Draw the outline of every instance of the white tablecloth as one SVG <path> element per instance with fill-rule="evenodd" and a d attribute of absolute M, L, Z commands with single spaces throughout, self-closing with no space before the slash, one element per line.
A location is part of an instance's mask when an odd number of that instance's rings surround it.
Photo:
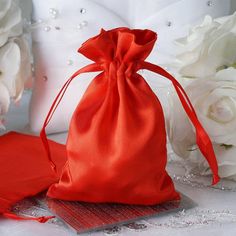
<path fill-rule="evenodd" d="M 231 236 L 236 235 L 236 192 L 216 189 L 208 187 L 203 187 L 203 185 L 189 184 L 181 178 L 176 177 L 175 183 L 178 190 L 192 199 L 199 205 L 195 208 L 159 217 L 152 218 L 146 221 L 138 222 L 148 226 L 142 230 L 136 230 L 125 227 L 121 227 L 118 232 L 109 235 L 146 235 L 171 236 L 169 235 L 182 236 L 188 235 L 195 236 L 212 236 Z M 60 226 L 50 223 L 41 224 L 39 223 L 28 221 L 16 221 L 0 218 L 0 236 L 68 236 L 77 235 L 73 232 Z M 28 110 L 27 112 L 30 95 L 29 91 L 24 95 L 20 105 L 16 106 L 12 106 L 6 120 L 7 131 L 12 130 L 24 131 L 27 124 Z M 174 168 L 170 164 L 170 172 L 175 172 L 176 176 L 183 175 L 184 170 L 179 166 Z M 63 143 L 67 134 L 51 135 L 50 137 Z M 108 235 L 110 231 L 99 231 L 101 232 L 91 233 L 91 235 Z"/>

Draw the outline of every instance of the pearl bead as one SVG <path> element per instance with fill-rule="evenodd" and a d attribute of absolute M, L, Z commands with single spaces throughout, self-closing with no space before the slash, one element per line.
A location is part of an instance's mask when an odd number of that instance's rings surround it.
<path fill-rule="evenodd" d="M 172 25 L 172 22 L 171 21 L 167 21 L 166 25 L 169 27 L 173 26 Z"/>
<path fill-rule="evenodd" d="M 56 19 L 58 15 L 58 11 L 56 9 L 52 8 L 51 9 L 50 7 L 49 12 L 51 15 L 51 17 L 55 19 L 55 17 Z"/>
<path fill-rule="evenodd" d="M 43 80 L 44 82 L 48 81 L 48 77 L 47 76 L 43 76 Z"/>
<path fill-rule="evenodd" d="M 51 27 L 49 26 L 45 26 L 44 29 L 44 31 L 49 32 L 51 29 Z"/>
<path fill-rule="evenodd" d="M 56 9 L 52 8 L 49 9 L 50 14 L 56 15 L 58 12 Z"/>
<path fill-rule="evenodd" d="M 81 14 L 85 14 L 86 13 L 86 9 L 85 8 L 81 8 L 80 11 Z"/>
<path fill-rule="evenodd" d="M 82 28 L 82 24 L 80 23 L 76 28 L 79 30 L 83 29 Z"/>
<path fill-rule="evenodd" d="M 207 1 L 207 6 L 211 7 L 213 4 L 213 2 L 211 1 Z"/>
<path fill-rule="evenodd" d="M 56 31 L 57 30 L 58 30 L 62 29 L 58 26 L 55 26 Z"/>
<path fill-rule="evenodd" d="M 86 21 L 82 21 L 81 24 L 83 27 L 87 26 L 88 24 L 88 22 Z"/>
<path fill-rule="evenodd" d="M 67 65 L 73 65 L 73 61 L 70 59 L 68 60 L 67 61 Z"/>

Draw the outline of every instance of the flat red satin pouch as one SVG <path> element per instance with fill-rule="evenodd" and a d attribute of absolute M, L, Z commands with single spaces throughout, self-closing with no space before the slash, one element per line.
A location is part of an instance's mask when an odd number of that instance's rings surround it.
<path fill-rule="evenodd" d="M 12 205 L 25 197 L 33 196 L 41 192 L 46 190 L 49 186 L 57 181 L 62 168 L 66 160 L 66 150 L 64 145 L 60 145 L 50 140 L 51 151 L 53 155 L 53 159 L 58 169 L 58 174 L 54 173 L 48 161 L 41 141 L 38 137 L 27 135 L 14 132 L 10 132 L 0 137 L 1 154 L 0 155 L 0 214 L 4 214 L 5 216 L 17 219 L 21 217 L 15 216 L 9 212 Z M 39 218 L 42 220 L 45 218 Z"/>
<path fill-rule="evenodd" d="M 74 201 L 99 202 L 110 202 L 149 205 L 161 203 L 170 200 L 179 199 L 179 195 L 175 190 L 173 183 L 165 169 L 167 160 L 166 141 L 166 132 L 162 107 L 158 99 L 144 79 L 138 72 L 141 69 L 146 69 L 162 75 L 172 82 L 185 110 L 196 129 L 196 138 L 200 149 L 207 159 L 213 172 L 213 183 L 217 183 L 219 179 L 218 174 L 218 168 L 212 144 L 207 134 L 201 125 L 185 91 L 175 79 L 163 69 L 145 61 L 154 46 L 157 36 L 152 30 L 131 30 L 127 28 L 119 28 L 107 31 L 103 30 L 99 35 L 86 41 L 78 51 L 85 56 L 95 62 L 79 70 L 66 82 L 52 105 L 44 124 L 41 134 L 49 159 L 53 167 L 52 155 L 47 142 L 45 129 L 71 82 L 78 75 L 85 72 L 102 71 L 99 75 L 94 78 L 77 107 L 71 120 L 66 148 L 68 160 L 58 183 L 53 184 L 49 189 L 47 195 L 52 198 Z"/>

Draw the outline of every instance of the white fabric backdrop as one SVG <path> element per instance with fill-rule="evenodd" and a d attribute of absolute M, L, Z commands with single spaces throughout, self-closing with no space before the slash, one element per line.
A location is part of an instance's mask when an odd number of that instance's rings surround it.
<path fill-rule="evenodd" d="M 230 0 L 213 0 L 209 6 L 207 0 L 146 0 L 144 5 L 144 0 L 72 0 L 68 1 L 60 0 L 33 0 L 33 18 L 36 22 L 40 19 L 43 21 L 32 31 L 33 39 L 33 46 L 35 57 L 35 82 L 34 91 L 31 104 L 30 121 L 30 126 L 34 132 L 39 132 L 43 122 L 53 100 L 63 84 L 73 72 L 84 65 L 90 62 L 76 52 L 81 43 L 98 33 L 102 27 L 106 29 L 123 26 L 135 28 L 148 28 L 158 33 L 158 39 L 155 47 L 148 60 L 152 62 L 164 65 L 164 64 L 174 59 L 175 50 L 174 39 L 181 37 L 186 34 L 191 26 L 200 22 L 207 13 L 214 17 L 230 14 Z M 81 97 L 94 75 L 88 74 L 80 76 L 73 81 L 73 86 L 70 86 L 47 129 L 47 133 L 54 133 L 64 131 L 68 129 L 68 125 L 72 114 Z M 164 80 L 147 73 L 145 77 L 153 89 L 158 92 L 157 87 L 166 86 Z M 50 10 L 54 9 L 58 14 L 55 19 L 50 16 Z M 77 29 L 81 22 L 87 24 L 80 29 Z M 85 13 L 80 13 L 81 8 L 85 8 Z M 60 28 L 60 30 L 56 30 L 55 27 Z M 68 61 L 72 62 L 67 66 Z"/>

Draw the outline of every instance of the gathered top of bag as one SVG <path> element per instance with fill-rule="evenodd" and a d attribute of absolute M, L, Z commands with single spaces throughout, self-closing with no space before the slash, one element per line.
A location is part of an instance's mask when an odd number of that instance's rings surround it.
<path fill-rule="evenodd" d="M 157 35 L 155 32 L 148 30 L 134 29 L 124 28 L 118 28 L 107 31 L 103 29 L 101 30 L 100 34 L 86 41 L 77 51 L 93 61 L 99 63 L 110 62 L 114 61 L 127 63 L 138 60 L 139 61 L 145 60 L 149 55 L 152 50 L 155 43 L 157 39 Z"/>

